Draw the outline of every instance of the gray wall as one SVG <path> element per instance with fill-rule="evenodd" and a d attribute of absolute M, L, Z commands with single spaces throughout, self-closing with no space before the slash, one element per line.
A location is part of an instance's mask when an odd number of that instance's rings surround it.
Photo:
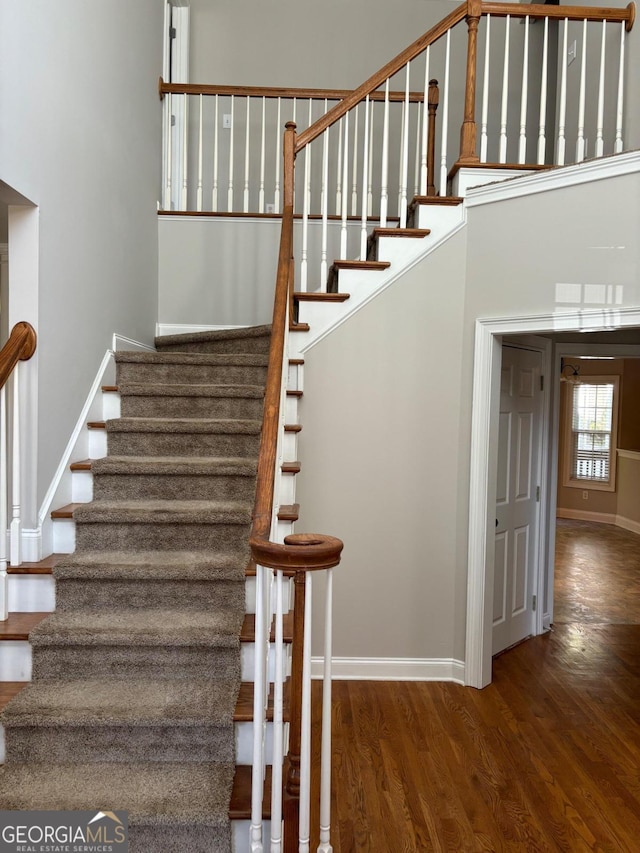
<path fill-rule="evenodd" d="M 114 331 L 145 342 L 152 339 L 157 312 L 157 226 L 155 214 L 159 182 L 161 112 L 156 80 L 161 71 L 163 0 L 65 1 L 54 5 L 48 0 L 0 1 L 0 178 L 39 206 L 39 456 L 38 495 L 43 497 Z"/>

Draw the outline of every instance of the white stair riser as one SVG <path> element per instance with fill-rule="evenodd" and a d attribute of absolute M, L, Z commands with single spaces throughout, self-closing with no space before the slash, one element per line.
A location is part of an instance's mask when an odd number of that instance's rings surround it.
<path fill-rule="evenodd" d="M 283 459 L 297 459 L 297 450 L 298 444 L 297 439 L 298 433 L 285 432 L 283 437 L 282 448 Z"/>
<path fill-rule="evenodd" d="M 14 641 L 2 641 L 0 644 L 0 681 L 22 681 L 27 682 L 31 680 L 32 668 L 32 651 L 29 642 L 25 640 L 16 640 Z"/>
<path fill-rule="evenodd" d="M 415 224 L 415 228 L 431 228 L 431 233 L 427 239 L 433 241 L 439 239 L 462 221 L 464 209 L 463 204 L 452 206 L 437 206 L 437 215 L 434 215 L 434 207 L 431 205 L 420 205 L 417 214 L 417 218 Z"/>
<path fill-rule="evenodd" d="M 107 455 L 107 434 L 106 429 L 89 429 L 89 458 L 94 459 L 102 458 Z"/>
<path fill-rule="evenodd" d="M 9 612 L 52 612 L 55 608 L 55 579 L 50 575 L 8 575 L 8 606 Z"/>
<path fill-rule="evenodd" d="M 288 423 L 294 424 L 298 423 L 298 398 L 287 396 L 285 399 L 285 422 Z"/>
<path fill-rule="evenodd" d="M 103 416 L 104 420 L 112 419 L 120 417 L 120 395 L 116 392 L 105 392 L 103 395 Z"/>
<path fill-rule="evenodd" d="M 250 822 L 246 820 L 242 821 L 232 821 L 232 828 L 233 835 L 232 840 L 233 853 L 252 853 L 250 839 Z M 265 852 L 269 849 L 269 841 L 271 830 L 271 821 L 263 821 L 263 842 Z"/>
<path fill-rule="evenodd" d="M 72 502 L 77 503 L 81 503 L 90 502 L 93 498 L 93 478 L 90 471 L 74 471 L 72 474 Z"/>
<path fill-rule="evenodd" d="M 243 643 L 241 646 L 241 681 L 254 682 L 255 650 L 255 643 Z M 267 669 L 267 676 L 270 682 L 275 681 L 275 661 L 274 644 L 269 644 L 269 651 Z M 285 644 L 284 678 L 290 676 L 290 644 Z"/>
<path fill-rule="evenodd" d="M 295 482 L 297 474 L 283 474 L 281 477 L 279 491 L 279 501 L 280 505 L 289 505 L 295 503 Z"/>
<path fill-rule="evenodd" d="M 73 553 L 75 549 L 75 524 L 73 519 L 53 519 L 52 532 L 53 530 L 53 552 L 66 554 Z"/>

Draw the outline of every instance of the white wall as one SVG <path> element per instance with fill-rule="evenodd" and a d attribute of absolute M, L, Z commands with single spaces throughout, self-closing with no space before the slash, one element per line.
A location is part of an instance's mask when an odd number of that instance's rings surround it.
<path fill-rule="evenodd" d="M 161 71 L 163 0 L 94 0 L 67 0 L 53 5 L 49 0 L 0 1 L 0 113 L 3 127 L 0 137 L 0 179 L 27 197 L 39 209 L 38 360 L 39 365 L 38 496 L 43 497 L 113 332 L 144 341 L 152 340 L 157 312 L 157 226 L 155 214 L 159 183 L 161 114 L 156 81 Z"/>

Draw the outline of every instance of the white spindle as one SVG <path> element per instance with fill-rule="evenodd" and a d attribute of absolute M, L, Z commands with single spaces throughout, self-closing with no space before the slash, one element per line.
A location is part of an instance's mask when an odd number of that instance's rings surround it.
<path fill-rule="evenodd" d="M 597 117 L 595 156 L 600 157 L 604 154 L 604 94 L 605 72 L 606 40 L 606 21 L 603 19 L 602 26 L 601 51 L 600 58 L 599 81 L 598 94 Z"/>
<path fill-rule="evenodd" d="M 447 195 L 447 153 L 448 131 L 449 95 L 450 54 L 450 36 L 451 30 L 448 30 L 446 37 L 445 68 L 443 86 L 442 132 L 441 137 L 441 155 L 440 178 L 440 193 L 443 197 Z"/>
<path fill-rule="evenodd" d="M 338 154 L 337 159 L 336 184 L 335 211 L 336 215 L 341 215 L 342 207 L 342 194 L 343 196 L 342 182 L 343 170 L 342 166 L 343 150 L 343 119 L 341 119 L 338 126 Z M 346 161 L 346 149 L 344 155 Z M 345 195 L 346 193 L 346 185 L 345 187 Z"/>
<path fill-rule="evenodd" d="M 387 78 L 385 85 L 385 93 L 383 123 L 382 157 L 381 174 L 380 225 L 383 229 L 387 225 L 388 205 L 388 182 L 389 148 L 389 79 Z"/>
<path fill-rule="evenodd" d="M 322 707 L 321 763 L 320 798 L 320 832 L 317 853 L 334 853 L 330 840 L 331 802 L 331 702 L 332 680 L 332 594 L 333 572 L 330 568 L 326 573 L 324 660 Z"/>
<path fill-rule="evenodd" d="M 217 212 L 218 208 L 218 168 L 219 146 L 218 126 L 219 120 L 219 97 L 216 93 L 215 98 L 214 138 L 213 171 L 212 207 L 212 211 Z"/>
<path fill-rule="evenodd" d="M 372 217 L 373 203 L 373 167 L 374 121 L 374 108 L 375 104 L 372 100 L 370 103 L 369 128 L 370 126 L 369 139 L 368 174 L 367 193 L 367 213 L 368 217 Z"/>
<path fill-rule="evenodd" d="M 566 147 L 566 101 L 567 79 L 567 58 L 568 36 L 568 19 L 564 18 L 563 44 L 560 63 L 562 71 L 561 76 L 560 98 L 558 126 L 557 165 L 564 165 L 565 161 Z"/>
<path fill-rule="evenodd" d="M 282 131 L 281 126 L 281 98 L 278 96 L 277 103 L 276 138 L 275 171 L 274 210 L 277 214 L 280 210 L 280 172 L 281 150 Z M 295 98 L 294 100 L 294 116 L 295 114 Z M 291 120 L 295 122 L 295 117 Z"/>
<path fill-rule="evenodd" d="M 8 438 L 7 434 L 8 426 L 6 406 L 6 387 L 1 387 L 0 392 L 0 621 L 6 621 L 8 617 L 8 594 L 7 571 L 8 556 L 7 549 L 8 500 L 7 453 Z"/>
<path fill-rule="evenodd" d="M 188 97 L 185 93 L 183 96 L 184 105 L 182 135 L 182 162 L 183 172 L 182 177 L 181 210 L 186 211 L 188 204 L 188 137 L 187 133 L 188 125 Z"/>
<path fill-rule="evenodd" d="M 366 260 L 367 250 L 367 181 L 369 170 L 368 166 L 369 154 L 369 117 L 370 99 L 368 94 L 365 100 L 364 134 L 363 145 L 362 193 L 361 233 L 360 260 Z"/>
<path fill-rule="evenodd" d="M 427 191 L 427 157 L 428 135 L 428 125 L 429 111 L 428 107 L 430 59 L 430 46 L 428 46 L 425 53 L 425 64 L 423 106 L 422 121 L 420 173 L 420 182 L 418 194 L 422 195 L 426 195 Z"/>
<path fill-rule="evenodd" d="M 527 15 L 524 20 L 525 22 L 525 30 L 523 56 L 523 65 L 521 95 L 520 127 L 519 142 L 518 163 L 522 164 L 526 163 L 526 133 L 527 113 L 528 91 L 528 74 L 529 52 L 529 27 L 530 17 Z"/>
<path fill-rule="evenodd" d="M 198 178 L 196 198 L 196 207 L 197 211 L 202 211 L 202 202 L 203 188 L 202 184 L 203 178 L 203 97 L 201 93 L 199 96 L 199 132 L 198 155 Z"/>
<path fill-rule="evenodd" d="M 260 213 L 264 213 L 265 207 L 265 168 L 266 146 L 266 99 L 263 95 L 262 102 L 261 133 L 261 148 L 260 171 L 259 198 L 258 208 Z"/>
<path fill-rule="evenodd" d="M 341 199 L 341 215 L 342 219 L 341 228 L 340 251 L 340 258 L 347 258 L 347 231 L 348 197 L 347 191 L 348 181 L 348 161 L 349 139 L 349 113 L 347 112 L 343 118 L 344 126 L 344 144 L 343 148 L 344 154 L 342 166 L 343 166 L 342 185 L 344 188 Z"/>
<path fill-rule="evenodd" d="M 307 172 L 306 191 L 306 195 L 308 196 L 309 210 L 311 205 L 311 168 L 310 170 L 312 145 L 306 145 L 306 155 L 309 160 L 309 171 Z M 309 98 L 308 113 L 308 128 L 313 124 L 313 100 Z"/>
<path fill-rule="evenodd" d="M 322 214 L 321 258 L 320 273 L 320 284 L 321 290 L 326 291 L 328 266 L 327 260 L 328 242 L 328 171 L 329 149 L 329 135 L 330 129 L 326 128 L 323 135 L 323 149 L 321 210 Z"/>
<path fill-rule="evenodd" d="M 307 145 L 305 149 L 305 165 L 303 193 L 303 211 L 302 230 L 301 253 L 300 282 L 300 290 L 305 293 L 308 289 L 308 232 L 310 200 L 310 193 L 308 189 L 310 186 L 310 177 L 311 145 Z"/>
<path fill-rule="evenodd" d="M 301 723 L 300 789 L 299 838 L 299 853 L 309 853 L 310 847 L 310 800 L 311 778 L 311 658 L 312 589 L 312 574 L 308 571 L 305 578 L 305 592 L 304 648 L 303 665 Z"/>
<path fill-rule="evenodd" d="M 358 204 L 357 193 L 358 143 L 358 114 L 359 104 L 355 106 L 354 120 L 353 145 L 352 179 L 351 204 L 351 216 L 357 216 L 357 202 Z"/>
<path fill-rule="evenodd" d="M 274 710 L 273 715 L 273 753 L 272 776 L 271 829 L 271 842 L 270 853 L 280 853 L 282 846 L 282 801 L 284 746 L 283 690 L 284 676 L 283 605 L 283 572 L 278 570 L 276 578 L 275 648 Z"/>
<path fill-rule="evenodd" d="M 168 100 L 166 118 L 167 149 L 166 162 L 165 196 L 164 205 L 164 210 L 172 210 L 172 158 L 173 154 L 172 149 L 173 128 L 172 123 L 172 94 L 168 93 L 167 98 Z"/>
<path fill-rule="evenodd" d="M 583 19 L 583 32 L 579 96 L 578 129 L 576 147 L 576 162 L 581 162 L 585 157 L 585 116 L 586 94 L 586 63 L 587 41 L 587 19 Z"/>
<path fill-rule="evenodd" d="M 415 156 L 414 160 L 415 164 L 414 173 L 414 182 L 413 195 L 415 196 L 419 194 L 420 190 L 420 168 L 421 164 L 420 157 L 420 145 L 422 121 L 422 106 L 418 101 L 417 108 L 416 130 L 415 149 Z M 425 105 L 425 112 L 427 111 Z"/>
<path fill-rule="evenodd" d="M 408 172 L 409 140 L 409 110 L 410 104 L 409 100 L 410 84 L 410 62 L 407 62 L 406 67 L 405 90 L 405 99 L 403 105 L 403 123 L 402 136 L 403 140 L 401 160 L 402 165 L 401 170 L 400 201 L 399 208 L 400 228 L 406 228 L 407 216 L 407 207 L 408 203 L 407 198 Z"/>
<path fill-rule="evenodd" d="M 487 13 L 486 18 L 485 48 L 482 105 L 481 128 L 480 162 L 487 162 L 488 144 L 488 109 L 489 87 L 490 33 L 491 15 Z"/>
<path fill-rule="evenodd" d="M 544 27 L 542 63 L 540 93 L 540 104 L 537 161 L 538 164 L 544 164 L 546 159 L 546 113 L 547 107 L 548 43 L 548 27 L 549 19 L 545 17 Z"/>
<path fill-rule="evenodd" d="M 264 698 L 266 687 L 266 669 L 267 635 L 265 613 L 263 603 L 265 596 L 266 569 L 257 565 L 256 572 L 255 644 L 254 666 L 253 733 L 252 782 L 250 836 L 250 845 L 251 853 L 263 853 L 262 826 L 262 808 L 264 767 L 263 720 L 265 712 L 264 705 Z"/>
<path fill-rule="evenodd" d="M 397 210 L 399 217 L 401 208 L 402 198 L 403 168 L 403 155 L 404 147 L 405 125 L 405 115 L 406 111 L 405 102 L 403 101 L 401 106 L 400 135 L 398 157 L 398 185 Z"/>
<path fill-rule="evenodd" d="M 249 96 L 246 97 L 246 119 L 245 142 L 245 154 L 244 177 L 243 210 L 246 214 L 249 210 L 249 185 L 250 177 L 249 173 L 250 169 L 250 106 L 251 100 Z"/>
<path fill-rule="evenodd" d="M 499 144 L 499 163 L 506 163 L 507 153 L 507 127 L 508 105 L 509 67 L 510 25 L 510 15 L 506 15 L 503 75 L 501 110 L 500 139 Z"/>
<path fill-rule="evenodd" d="M 22 564 L 21 553 L 21 460 L 22 456 L 21 445 L 20 391 L 20 383 L 21 367 L 19 363 L 13 372 L 12 399 L 11 453 L 12 457 L 12 509 L 10 527 L 10 537 L 9 560 L 12 566 L 18 566 Z"/>
<path fill-rule="evenodd" d="M 616 133 L 614 147 L 614 153 L 620 153 L 623 149 L 622 127 L 623 121 L 623 105 L 624 83 L 624 71 L 625 41 L 626 31 L 624 21 L 620 25 L 621 38 L 620 38 L 619 61 L 618 90 L 616 116 Z"/>
<path fill-rule="evenodd" d="M 230 101 L 230 121 L 229 152 L 229 174 L 228 185 L 227 208 L 229 212 L 233 212 L 233 187 L 234 157 L 234 123 L 235 98 L 232 94 Z"/>

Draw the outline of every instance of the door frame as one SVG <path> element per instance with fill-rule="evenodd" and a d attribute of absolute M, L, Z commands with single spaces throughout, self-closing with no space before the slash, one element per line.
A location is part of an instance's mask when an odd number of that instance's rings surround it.
<path fill-rule="evenodd" d="M 611 331 L 616 329 L 640 327 L 640 307 L 588 310 L 516 317 L 477 319 L 475 326 L 474 369 L 473 375 L 469 507 L 467 606 L 466 633 L 465 684 L 481 688 L 491 683 L 492 665 L 492 607 L 494 538 L 493 534 L 496 487 L 499 395 L 502 337 L 506 335 L 528 335 L 572 332 Z M 546 531 L 545 546 L 539 549 L 540 560 L 549 560 L 550 547 L 554 538 L 549 532 L 549 520 L 555 510 L 554 484 L 556 480 L 554 463 L 557 452 L 551 437 L 551 408 L 548 403 L 542 426 L 546 442 L 541 489 L 541 517 Z M 554 374 L 546 366 L 546 395 L 550 400 Z M 538 570 L 538 588 L 544 587 L 545 573 Z M 538 607 L 538 617 L 543 620 L 543 607 Z"/>

